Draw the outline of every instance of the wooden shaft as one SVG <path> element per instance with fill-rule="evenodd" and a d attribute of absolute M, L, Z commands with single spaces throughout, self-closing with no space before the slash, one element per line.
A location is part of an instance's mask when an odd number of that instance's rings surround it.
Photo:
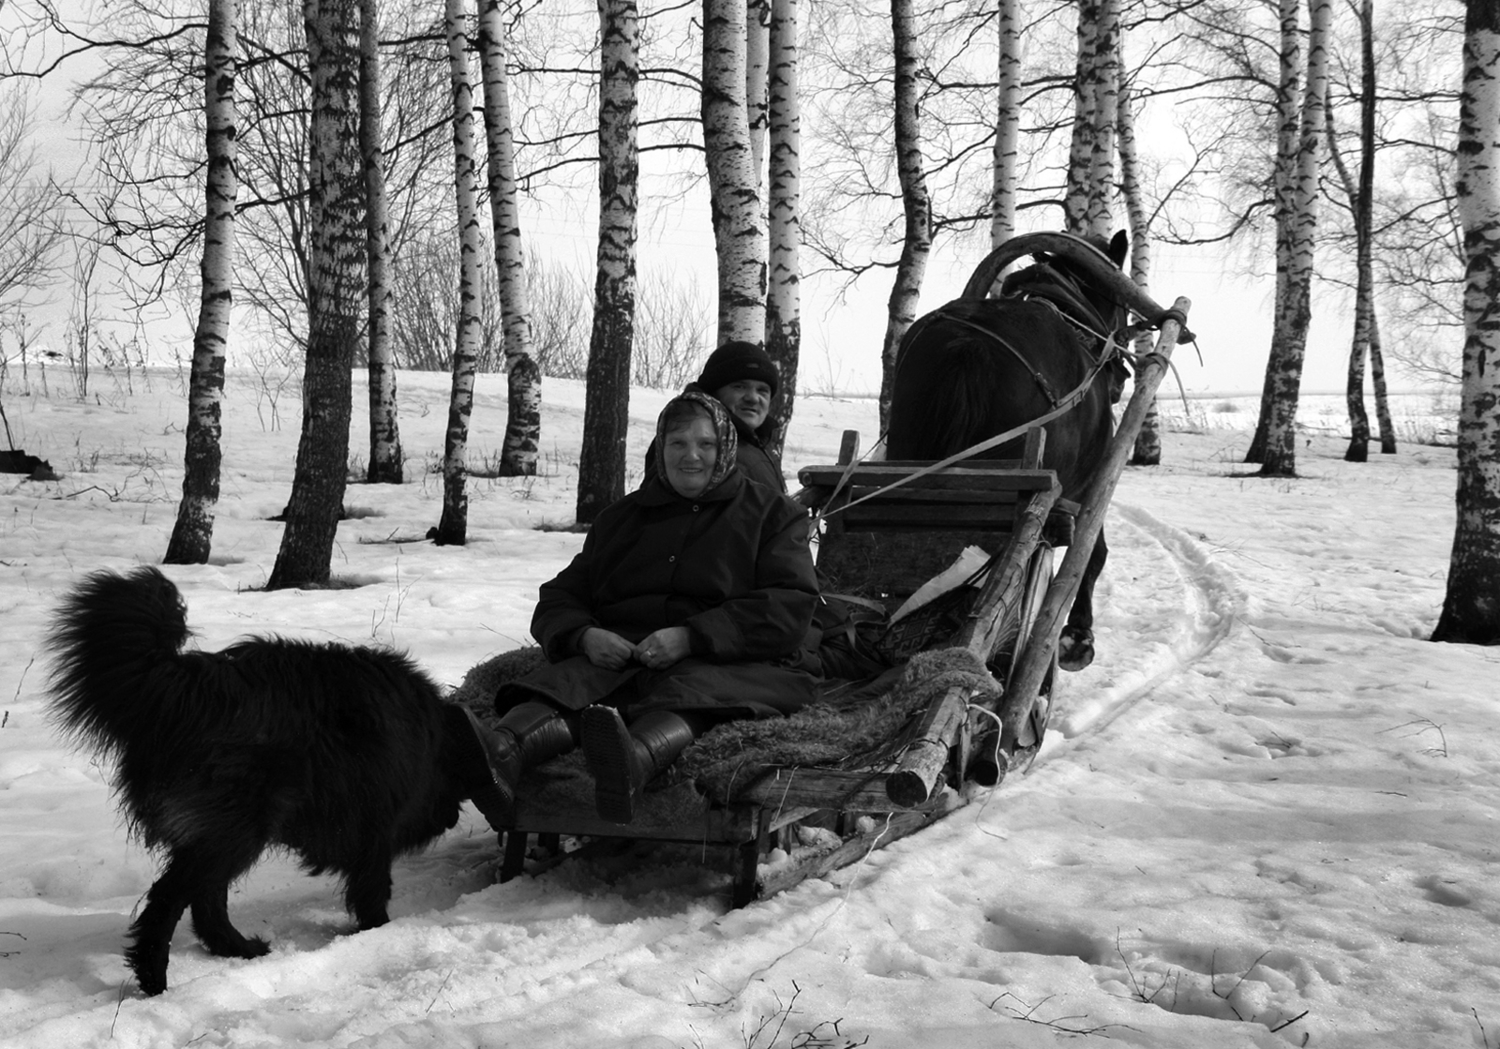
<path fill-rule="evenodd" d="M 967 685 L 957 685 L 950 688 L 927 709 L 916 739 L 903 752 L 898 769 L 887 776 L 885 786 L 890 801 L 905 809 L 928 801 L 934 785 L 942 775 L 953 741 L 967 720 L 969 702 L 975 691 Z"/>
<path fill-rule="evenodd" d="M 1154 324 L 1159 324 L 1167 312 L 1096 247 L 1075 235 L 1059 232 L 1035 232 L 1014 237 L 994 249 L 976 268 L 960 297 L 964 299 L 982 299 L 987 297 L 997 276 L 1006 266 L 1026 255 L 1036 252 L 1050 252 L 1086 269 L 1091 279 L 1105 285 L 1119 302 Z"/>
<path fill-rule="evenodd" d="M 1027 566 L 1050 511 L 1060 494 L 1060 486 L 1054 482 L 1050 489 L 1036 494 L 1022 512 L 1002 561 L 992 571 L 975 604 L 977 612 L 969 618 L 955 639 L 955 644 L 966 648 L 987 663 L 997 647 L 1019 624 L 1027 576 Z M 902 754 L 896 768 L 885 779 L 886 794 L 892 802 L 905 808 L 928 802 L 942 777 L 950 750 L 968 722 L 968 705 L 975 691 L 963 686 L 950 689 L 929 707 L 915 732 L 917 738 Z"/>
<path fill-rule="evenodd" d="M 1132 449 L 1145 416 L 1165 373 L 1181 327 L 1174 318 L 1163 323 L 1154 353 L 1144 358 L 1136 372 L 1134 393 L 1123 414 L 1109 450 L 1082 503 L 1076 524 L 1074 539 L 1044 599 L 1029 640 L 1009 684 L 1000 712 L 1004 727 L 1013 739 L 1031 712 L 1050 664 L 1066 617 L 1102 526 L 1114 490 Z M 1180 296 L 1172 307 L 1185 317 L 1190 305 L 1190 300 Z"/>
<path fill-rule="evenodd" d="M 956 644 L 968 649 L 986 663 L 990 660 L 1011 626 L 1019 626 L 1021 604 L 1024 600 L 1028 563 L 1044 528 L 1049 514 L 1060 495 L 1060 485 L 1055 483 L 1050 490 L 1037 493 L 1020 513 L 1005 559 L 992 573 L 975 605 L 976 613 L 968 619 L 956 638 Z"/>

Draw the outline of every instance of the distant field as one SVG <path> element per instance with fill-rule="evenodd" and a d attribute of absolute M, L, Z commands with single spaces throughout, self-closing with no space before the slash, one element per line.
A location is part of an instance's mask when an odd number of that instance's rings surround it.
<path fill-rule="evenodd" d="M 1159 394 L 1158 409 L 1165 429 L 1178 432 L 1203 432 L 1250 429 L 1256 424 L 1259 407 L 1259 394 L 1191 395 L 1186 399 L 1164 387 Z M 1457 391 L 1393 393 L 1389 399 L 1393 425 L 1398 442 L 1452 446 L 1456 439 L 1456 423 L 1459 405 Z M 1310 433 L 1338 436 L 1349 434 L 1348 412 L 1343 394 L 1305 394 L 1299 399 L 1298 426 Z M 1367 397 L 1365 405 L 1373 432 L 1377 430 L 1373 398 Z"/>

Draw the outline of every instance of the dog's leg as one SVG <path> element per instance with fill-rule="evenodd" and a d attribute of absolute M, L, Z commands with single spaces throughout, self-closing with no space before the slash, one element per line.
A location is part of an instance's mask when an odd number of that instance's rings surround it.
<path fill-rule="evenodd" d="M 249 959 L 266 955 L 270 951 L 267 942 L 259 937 L 244 937 L 230 922 L 227 911 L 227 894 L 230 881 L 225 881 L 216 886 L 207 887 L 195 895 L 191 907 L 193 928 L 204 948 L 214 955 Z"/>
<path fill-rule="evenodd" d="M 195 873 L 190 862 L 186 864 L 173 855 L 162 874 L 148 891 L 146 904 L 131 927 L 125 958 L 144 994 L 151 996 L 161 994 L 167 987 L 166 977 L 171 940 L 176 927 L 189 901 L 189 888 Z"/>
<path fill-rule="evenodd" d="M 263 939 L 245 937 L 231 924 L 227 910 L 227 895 L 229 887 L 253 866 L 265 848 L 266 842 L 249 838 L 237 841 L 226 835 L 210 849 L 196 845 L 181 850 L 182 855 L 193 860 L 194 877 L 191 883 L 191 912 L 194 931 L 204 948 L 212 954 L 225 957 L 254 958 L 266 955 L 270 949 Z"/>
<path fill-rule="evenodd" d="M 392 857 L 388 850 L 381 849 L 368 852 L 358 866 L 346 872 L 345 900 L 347 908 L 355 917 L 360 931 L 376 928 L 388 922 L 388 906 L 392 891 L 391 867 Z"/>

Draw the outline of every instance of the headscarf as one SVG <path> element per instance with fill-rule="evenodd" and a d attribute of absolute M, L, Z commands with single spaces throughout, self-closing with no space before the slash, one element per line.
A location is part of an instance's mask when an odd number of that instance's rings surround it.
<path fill-rule="evenodd" d="M 658 418 L 655 443 L 657 476 L 670 488 L 665 463 L 667 421 L 675 406 L 687 403 L 702 409 L 712 421 L 716 436 L 716 460 L 705 493 L 710 491 L 725 480 L 736 466 L 737 443 L 737 431 L 726 407 L 716 397 L 690 388 L 667 403 Z"/>

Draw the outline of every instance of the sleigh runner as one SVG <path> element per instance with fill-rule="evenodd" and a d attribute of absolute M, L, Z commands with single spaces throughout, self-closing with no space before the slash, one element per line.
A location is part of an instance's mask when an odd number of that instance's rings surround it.
<path fill-rule="evenodd" d="M 1154 352 L 1138 359 L 1134 388 L 1094 482 L 1078 504 L 1062 498 L 1056 473 L 1042 467 L 1046 439 L 1039 419 L 1019 428 L 1026 440 L 1019 460 L 969 458 L 975 448 L 941 461 L 858 462 L 858 434 L 847 432 L 837 464 L 802 468 L 800 498 L 822 521 L 817 564 L 829 591 L 888 615 L 969 548 L 985 550 L 984 577 L 883 630 L 883 639 L 901 648 L 901 623 L 930 623 L 947 610 L 952 630 L 916 640 L 921 649 L 876 681 L 829 688 L 820 701 L 787 718 L 728 723 L 703 736 L 679 761 L 673 783 L 647 793 L 634 822 L 624 826 L 606 822 L 595 813 L 591 781 L 574 755 L 528 771 L 519 786 L 513 821 L 502 830 L 501 881 L 544 866 L 561 853 L 564 839 L 597 843 L 639 840 L 719 847 L 729 852 L 733 906 L 741 906 L 852 862 L 966 804 L 976 787 L 993 787 L 1036 754 L 1049 718 L 1060 634 L 1113 492 L 1182 331 L 1188 302 L 1163 310 L 1092 248 L 1062 234 L 1038 234 L 1014 239 L 986 257 L 965 289 L 964 299 L 982 298 L 1008 263 L 1036 250 L 1066 252 L 1160 332 Z M 477 667 L 457 697 L 482 713 L 498 682 L 522 675 L 542 657 L 531 649 Z M 1053 547 L 1069 548 L 1054 573 Z"/>

